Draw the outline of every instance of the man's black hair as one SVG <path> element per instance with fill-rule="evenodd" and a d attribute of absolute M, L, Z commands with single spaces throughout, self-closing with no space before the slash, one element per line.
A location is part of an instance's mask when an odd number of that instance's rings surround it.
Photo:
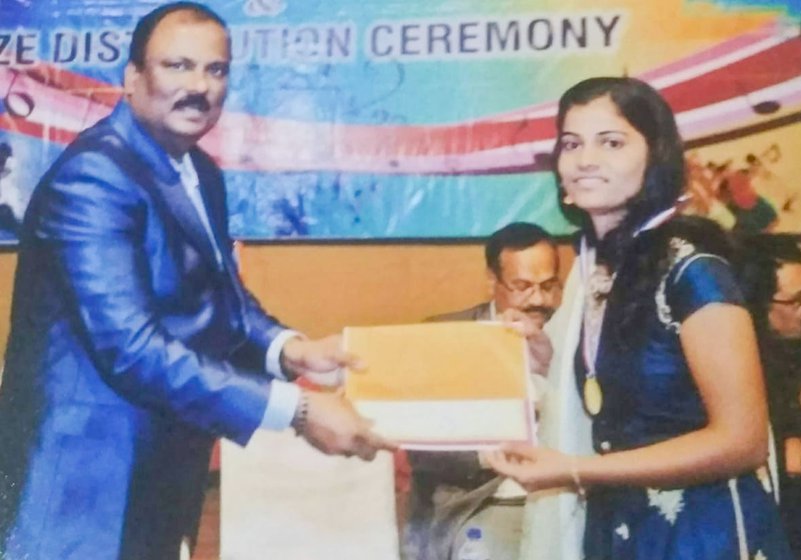
<path fill-rule="evenodd" d="M 488 268 L 492 270 L 497 277 L 501 276 L 500 254 L 504 249 L 521 250 L 531 247 L 539 243 L 545 242 L 555 249 L 555 243 L 551 235 L 541 227 L 531 223 L 523 222 L 513 222 L 496 231 L 489 237 L 485 246 L 485 259 Z"/>
<path fill-rule="evenodd" d="M 133 32 L 130 45 L 128 62 L 134 65 L 140 71 L 144 65 L 147 45 L 157 25 L 169 14 L 181 11 L 190 12 L 199 21 L 211 21 L 219 24 L 222 28 L 227 30 L 227 24 L 219 15 L 205 5 L 196 2 L 186 1 L 179 1 L 162 5 L 143 16 L 137 23 Z"/>
<path fill-rule="evenodd" d="M 777 290 L 777 270 L 785 263 L 801 263 L 801 234 L 757 234 L 749 236 L 743 236 L 737 239 L 737 249 L 734 264 L 742 291 L 748 306 L 751 311 L 758 330 L 767 328 L 767 316 L 770 304 Z"/>

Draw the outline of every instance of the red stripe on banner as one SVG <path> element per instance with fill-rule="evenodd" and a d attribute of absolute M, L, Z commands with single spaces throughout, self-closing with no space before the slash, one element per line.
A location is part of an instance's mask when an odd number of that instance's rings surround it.
<path fill-rule="evenodd" d="M 684 82 L 660 90 L 676 113 L 694 109 L 729 99 L 746 96 L 750 93 L 784 82 L 801 75 L 801 40 L 795 38 L 779 44 L 771 48 Z"/>
<path fill-rule="evenodd" d="M 28 121 L 23 118 L 13 117 L 6 113 L 0 113 L 0 128 L 9 131 L 41 139 L 45 141 L 53 142 L 63 144 L 68 144 L 77 136 L 77 132 L 50 126 L 45 126 L 39 123 Z"/>
<path fill-rule="evenodd" d="M 88 76 L 76 73 L 48 64 L 40 64 L 22 72 L 46 86 L 61 90 L 72 95 L 83 97 L 102 104 L 112 107 L 118 102 L 122 94 L 122 87 L 114 86 Z"/>

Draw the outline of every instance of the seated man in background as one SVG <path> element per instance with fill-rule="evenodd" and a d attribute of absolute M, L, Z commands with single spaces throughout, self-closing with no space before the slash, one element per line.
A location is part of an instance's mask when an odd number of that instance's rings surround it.
<path fill-rule="evenodd" d="M 801 281 L 801 235 L 757 235 L 743 241 L 738 264 L 743 290 L 753 316 L 759 339 L 761 355 L 766 378 L 772 427 L 775 435 L 779 480 L 780 509 L 791 546 L 796 556 L 801 558 Z"/>
<path fill-rule="evenodd" d="M 455 558 L 469 528 L 477 527 L 481 529 L 493 560 L 516 559 L 519 553 L 526 492 L 513 481 L 504 479 L 481 465 L 478 452 L 435 452 L 409 451 L 408 456 L 412 471 L 407 521 L 403 529 L 402 555 L 407 560 L 447 560 Z M 468 309 L 435 317 L 431 321 L 483 321 L 507 318 L 522 311 L 540 330 L 561 302 L 561 286 L 558 274 L 558 256 L 553 239 L 537 225 L 517 222 L 508 225 L 489 236 L 485 249 L 486 264 L 492 299 Z M 532 377 L 537 395 L 542 391 L 552 352 L 550 343 L 545 333 L 539 332 L 539 339 L 533 344 L 529 342 L 533 357 Z"/>

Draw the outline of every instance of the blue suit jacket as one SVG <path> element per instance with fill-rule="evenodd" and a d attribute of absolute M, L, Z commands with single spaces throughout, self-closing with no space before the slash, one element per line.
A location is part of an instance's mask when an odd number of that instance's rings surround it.
<path fill-rule="evenodd" d="M 99 560 L 120 558 L 164 560 L 177 557 L 180 538 L 194 532 L 201 505 L 210 448 L 218 435 L 245 444 L 260 423 L 269 397 L 270 379 L 263 370 L 266 348 L 283 327 L 264 312 L 240 283 L 230 251 L 223 180 L 218 168 L 199 148 L 190 153 L 200 179 L 202 193 L 222 262 L 218 263 L 210 240 L 165 153 L 136 122 L 128 106 L 122 102 L 109 117 L 78 136 L 36 187 L 24 222 L 15 281 L 11 330 L 0 402 L 0 533 L 4 560 Z"/>

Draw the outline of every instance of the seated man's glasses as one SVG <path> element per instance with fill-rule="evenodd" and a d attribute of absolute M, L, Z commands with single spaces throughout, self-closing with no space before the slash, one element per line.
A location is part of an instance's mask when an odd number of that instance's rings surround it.
<path fill-rule="evenodd" d="M 801 307 L 801 292 L 800 292 L 789 298 L 774 298 L 770 301 L 775 304 L 786 305 L 792 305 L 797 312 Z"/>
<path fill-rule="evenodd" d="M 553 277 L 540 282 L 535 282 L 519 280 L 515 280 L 509 283 L 503 280 L 499 280 L 501 285 L 516 296 L 522 298 L 530 298 L 537 290 L 544 296 L 551 296 L 557 294 L 561 289 L 561 283 L 557 277 Z"/>

